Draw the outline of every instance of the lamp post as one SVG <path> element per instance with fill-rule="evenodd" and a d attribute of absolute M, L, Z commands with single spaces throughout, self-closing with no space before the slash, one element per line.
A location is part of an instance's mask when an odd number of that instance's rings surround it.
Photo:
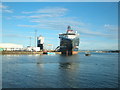
<path fill-rule="evenodd" d="M 36 46 L 36 42 L 37 30 L 35 30 L 35 48 Z"/>
<path fill-rule="evenodd" d="M 31 46 L 31 36 L 29 37 L 30 41 L 30 48 Z"/>

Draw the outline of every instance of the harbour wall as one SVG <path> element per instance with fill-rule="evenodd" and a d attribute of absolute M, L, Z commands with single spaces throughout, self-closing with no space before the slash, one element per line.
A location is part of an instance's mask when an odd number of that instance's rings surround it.
<path fill-rule="evenodd" d="M 43 51 L 36 52 L 34 51 L 0 51 L 1 56 L 2 55 L 7 54 L 38 54 L 42 55 L 43 53 Z M 78 51 L 78 53 L 81 52 L 90 52 L 103 53 L 120 53 L 120 51 Z M 54 52 L 56 54 L 61 54 L 61 52 L 48 51 L 50 52 Z"/>
<path fill-rule="evenodd" d="M 27 54 L 25 55 L 30 54 L 38 54 L 42 55 L 44 53 L 42 51 L 38 52 L 33 51 L 35 52 L 31 51 L 33 52 L 30 51 L 1 51 L 0 53 L 1 55 L 10 54 Z M 54 52 L 57 54 L 61 54 L 61 52 Z"/>

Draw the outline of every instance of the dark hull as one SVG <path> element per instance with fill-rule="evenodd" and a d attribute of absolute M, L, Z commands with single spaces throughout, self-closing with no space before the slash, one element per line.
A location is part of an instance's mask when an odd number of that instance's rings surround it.
<path fill-rule="evenodd" d="M 72 39 L 62 38 L 60 44 L 60 52 L 61 50 L 62 54 L 69 55 L 77 54 L 78 50 L 79 42 L 79 38 Z"/>

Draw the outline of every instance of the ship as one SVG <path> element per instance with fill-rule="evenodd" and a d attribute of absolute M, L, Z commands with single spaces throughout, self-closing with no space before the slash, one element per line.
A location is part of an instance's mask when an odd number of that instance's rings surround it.
<path fill-rule="evenodd" d="M 70 26 L 67 27 L 67 31 L 68 32 L 59 34 L 60 42 L 60 50 L 61 54 L 67 55 L 71 55 L 76 54 L 78 53 L 79 45 L 79 33 L 76 32 L 78 31 L 75 32 L 72 30 Z"/>

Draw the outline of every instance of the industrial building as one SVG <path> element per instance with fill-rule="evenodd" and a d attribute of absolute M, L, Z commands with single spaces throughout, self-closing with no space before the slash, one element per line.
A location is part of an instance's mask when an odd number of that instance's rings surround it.
<path fill-rule="evenodd" d="M 37 37 L 37 48 L 35 45 L 34 47 L 30 45 L 30 46 L 26 47 L 22 47 L 24 46 L 22 45 L 11 43 L 0 43 L 0 51 L 42 51 L 44 48 L 44 37 L 40 35 L 41 36 Z"/>
<path fill-rule="evenodd" d="M 37 47 L 40 47 L 40 50 L 43 50 L 44 48 L 44 37 L 40 35 L 41 36 L 37 37 Z"/>

